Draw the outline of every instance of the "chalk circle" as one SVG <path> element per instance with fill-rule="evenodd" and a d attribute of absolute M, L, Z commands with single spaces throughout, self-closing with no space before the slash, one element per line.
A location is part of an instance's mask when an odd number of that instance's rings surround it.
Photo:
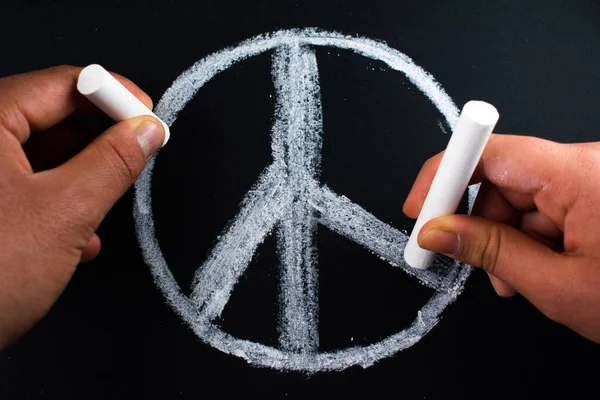
<path fill-rule="evenodd" d="M 151 183 L 155 157 L 147 165 L 135 186 L 134 216 L 138 238 L 145 261 L 149 267 L 157 286 L 162 292 L 167 302 L 205 343 L 225 353 L 241 357 L 253 365 L 285 371 L 299 371 L 307 373 L 342 370 L 352 366 L 369 367 L 378 361 L 414 345 L 436 325 L 444 309 L 456 300 L 472 270 L 471 266 L 454 261 L 445 278 L 450 289 L 436 291 L 424 306 L 415 312 L 416 318 L 409 327 L 378 342 L 365 346 L 357 346 L 330 352 L 295 353 L 234 337 L 213 324 L 182 291 L 168 267 L 155 235 L 151 201 Z M 234 47 L 227 48 L 212 54 L 197 62 L 178 77 L 163 95 L 155 110 L 156 114 L 169 125 L 173 124 L 178 114 L 204 84 L 218 73 L 247 58 L 285 46 L 326 46 L 352 51 L 360 55 L 385 63 L 393 70 L 402 72 L 436 107 L 444 117 L 449 126 L 453 128 L 458 118 L 459 110 L 433 77 L 418 66 L 406 55 L 378 41 L 310 28 L 280 31 L 251 38 Z M 469 186 L 469 214 L 479 186 Z"/>

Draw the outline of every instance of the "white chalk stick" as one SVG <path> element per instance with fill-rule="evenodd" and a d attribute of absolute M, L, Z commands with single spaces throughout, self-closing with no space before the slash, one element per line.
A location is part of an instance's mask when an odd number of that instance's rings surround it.
<path fill-rule="evenodd" d="M 166 144 L 170 137 L 170 132 L 169 127 L 107 71 L 101 66 L 97 64 L 91 64 L 82 70 L 78 78 L 77 87 L 78 91 L 92 102 L 114 120 L 117 122 L 142 115 L 150 115 L 158 119 L 163 125 L 165 132 L 165 137 L 162 146 Z"/>
<path fill-rule="evenodd" d="M 417 242 L 419 232 L 425 223 L 436 217 L 454 214 L 458 206 L 484 150 L 486 144 L 499 118 L 498 112 L 494 106 L 482 101 L 469 101 L 463 108 L 424 203 L 405 249 L 404 256 L 407 263 L 413 268 L 424 269 L 429 268 L 436 253 L 420 248 Z"/>

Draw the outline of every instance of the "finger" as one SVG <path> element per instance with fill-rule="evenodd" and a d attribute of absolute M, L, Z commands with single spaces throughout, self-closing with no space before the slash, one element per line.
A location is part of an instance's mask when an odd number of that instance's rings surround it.
<path fill-rule="evenodd" d="M 488 181 L 483 181 L 479 189 L 471 214 L 474 215 L 483 217 L 490 220 L 504 223 L 511 226 L 517 226 L 519 219 L 519 212 L 509 202 L 498 187 L 493 185 Z"/>
<path fill-rule="evenodd" d="M 13 133 L 22 144 L 29 138 L 31 131 L 44 130 L 60 122 L 74 111 L 79 104 L 91 104 L 88 100 L 79 95 L 76 90 L 76 83 L 81 68 L 73 66 L 60 66 L 11 76 L 0 79 L 0 128 Z M 147 105 L 152 106 L 149 97 L 127 79 L 119 76 L 118 79 L 141 100 Z"/>
<path fill-rule="evenodd" d="M 561 256 L 542 244 L 515 228 L 480 217 L 461 215 L 452 215 L 434 219 L 426 224 L 419 233 L 418 240 L 419 246 L 429 250 L 441 253 L 474 266 L 478 267 L 500 279 L 526 297 L 530 298 L 535 296 L 540 287 L 548 283 L 546 277 L 557 271 Z"/>
<path fill-rule="evenodd" d="M 568 151 L 569 146 L 533 137 L 493 134 L 487 144 L 480 161 L 471 178 L 471 184 L 486 179 L 503 190 L 509 200 L 514 201 L 515 205 L 531 210 L 534 204 L 562 229 L 565 216 L 577 196 L 579 179 L 575 178 L 581 174 L 576 157 L 577 152 Z M 408 217 L 417 218 L 442 157 L 441 153 L 426 162 L 414 184 L 403 208 Z"/>
<path fill-rule="evenodd" d="M 431 157 L 425 162 L 417 176 L 403 206 L 403 212 L 409 217 L 415 219 L 418 217 L 431 185 L 439 167 L 441 161 L 445 152 L 443 151 Z M 469 184 L 481 182 L 484 178 L 476 168 L 476 170 L 470 180 Z"/>
<path fill-rule="evenodd" d="M 419 172 L 407 197 L 403 205 L 403 213 L 410 218 L 416 219 L 420 212 L 428 192 L 436 173 L 444 153 L 441 152 L 426 161 Z"/>
<path fill-rule="evenodd" d="M 135 181 L 143 169 L 148 158 L 162 146 L 165 135 L 162 125 L 156 118 L 149 116 L 141 116 L 118 123 L 101 135 L 82 151 L 66 163 L 48 172 L 46 179 L 52 180 L 60 190 L 63 200 L 68 201 L 76 208 L 74 212 L 81 221 L 88 224 L 94 232 L 106 214 L 115 203 Z"/>
<path fill-rule="evenodd" d="M 549 218 L 539 211 L 534 211 L 521 214 L 520 225 L 521 230 L 541 236 L 553 241 L 561 241 L 563 238 L 563 233 L 556 224 L 553 223 Z"/>
<path fill-rule="evenodd" d="M 516 293 L 515 289 L 510 286 L 500 279 L 488 273 L 488 276 L 493 287 L 496 293 L 501 297 L 508 298 L 514 296 Z"/>
<path fill-rule="evenodd" d="M 81 95 L 80 100 L 85 101 L 85 105 L 89 105 L 89 110 L 78 105 L 73 117 L 68 118 L 60 123 L 33 135 L 22 146 L 33 170 L 37 172 L 58 166 L 79 152 L 101 133 L 104 127 L 112 125 L 106 115 L 96 106 Z M 118 74 L 114 74 L 131 91 L 142 100 L 149 109 L 153 106 L 149 97 L 134 84 Z M 105 119 L 91 118 L 91 114 L 97 114 Z"/>
<path fill-rule="evenodd" d="M 534 195 L 527 193 L 519 193 L 509 189 L 498 187 L 498 190 L 511 206 L 517 210 L 521 212 L 527 212 L 532 211 L 537 209 L 535 201 Z"/>
<path fill-rule="evenodd" d="M 481 184 L 472 211 L 472 215 L 480 216 L 489 220 L 498 222 L 515 227 L 520 222 L 519 213 L 509 202 L 498 187 L 493 185 L 488 181 L 484 180 Z M 516 291 L 509 285 L 500 279 L 492 275 L 488 274 L 492 285 L 497 294 L 502 297 L 510 297 L 515 295 Z"/>
<path fill-rule="evenodd" d="M 444 152 L 441 152 L 427 160 L 421 169 L 403 205 L 403 212 L 410 218 L 416 219 L 419 214 L 443 156 Z M 533 196 L 528 193 L 519 193 L 509 189 L 499 187 L 500 191 L 512 206 L 518 210 L 523 211 L 529 211 L 536 208 Z M 481 168 L 477 168 L 474 172 L 469 184 L 477 183 L 485 180 L 485 176 L 483 176 Z"/>
<path fill-rule="evenodd" d="M 443 151 L 434 156 L 430 157 L 424 164 L 419 172 L 405 201 L 403 207 L 403 212 L 409 217 L 415 219 L 417 218 L 419 214 L 442 159 L 445 152 Z M 478 183 L 483 179 L 482 175 L 478 173 L 478 170 L 476 169 L 473 176 L 468 184 Z"/>
<path fill-rule="evenodd" d="M 16 136 L 4 129 L 0 123 L 0 168 L 5 175 L 8 170 L 12 170 L 21 175 L 29 173 L 32 173 L 32 167 L 23 149 L 22 145 L 19 141 Z"/>
<path fill-rule="evenodd" d="M 475 178 L 484 178 L 502 189 L 509 198 L 513 192 L 511 200 L 517 204 L 523 202 L 520 206 L 531 210 L 534 205 L 562 229 L 567 211 L 571 208 L 577 196 L 581 173 L 576 152 L 570 151 L 566 145 L 534 137 L 510 135 L 493 135 L 485 149 L 480 162 L 474 174 Z M 534 202 L 529 202 L 529 195 Z"/>
<path fill-rule="evenodd" d="M 556 251 L 563 251 L 563 232 L 547 217 L 542 213 L 538 211 L 532 211 L 521 215 L 519 226 L 520 230 L 526 233 L 534 239 Z"/>
<path fill-rule="evenodd" d="M 81 259 L 80 262 L 83 263 L 88 262 L 92 260 L 97 257 L 100 251 L 101 247 L 101 243 L 100 238 L 95 233 L 90 239 L 87 245 L 82 251 Z"/>

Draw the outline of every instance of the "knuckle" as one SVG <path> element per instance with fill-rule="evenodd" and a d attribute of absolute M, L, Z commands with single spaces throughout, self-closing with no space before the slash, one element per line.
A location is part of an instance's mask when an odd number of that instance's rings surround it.
<path fill-rule="evenodd" d="M 534 149 L 541 152 L 548 153 L 553 153 L 559 148 L 561 144 L 551 140 L 534 136 L 523 136 L 522 138 L 523 140 L 522 145 L 529 148 Z"/>
<path fill-rule="evenodd" d="M 579 167 L 585 171 L 593 171 L 592 175 L 597 174 L 600 169 L 600 146 L 594 145 L 581 145 L 576 147 L 574 152 L 577 163 Z"/>
<path fill-rule="evenodd" d="M 29 124 L 26 119 L 19 106 L 18 103 L 13 103 L 0 107 L 0 129 L 6 130 L 9 133 L 17 135 L 20 142 L 22 143 L 26 141 L 30 135 L 28 130 Z"/>

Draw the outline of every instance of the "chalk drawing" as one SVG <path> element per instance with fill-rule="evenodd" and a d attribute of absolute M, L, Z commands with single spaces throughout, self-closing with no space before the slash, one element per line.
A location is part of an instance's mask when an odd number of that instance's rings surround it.
<path fill-rule="evenodd" d="M 196 271 L 190 297 L 184 294 L 167 266 L 155 234 L 151 201 L 151 182 L 155 159 L 151 159 L 135 186 L 134 214 L 139 242 L 145 259 L 158 286 L 169 304 L 204 342 L 223 352 L 240 357 L 257 366 L 310 373 L 343 369 L 357 365 L 365 368 L 416 343 L 436 325 L 443 311 L 461 292 L 473 267 L 439 257 L 433 267 L 426 270 L 411 269 L 404 261 L 402 255 L 408 239 L 406 234 L 380 221 L 363 208 L 318 182 L 322 139 L 322 117 L 318 67 L 314 46 L 327 46 L 350 51 L 385 63 L 393 70 L 402 72 L 437 108 L 452 129 L 458 118 L 459 111 L 450 98 L 433 78 L 404 54 L 378 41 L 312 29 L 282 31 L 258 36 L 205 57 L 180 75 L 162 97 L 154 112 L 169 125 L 203 85 L 218 73 L 249 57 L 272 51 L 272 72 L 276 101 L 275 117 L 272 129 L 272 163 L 268 165 L 241 203 L 239 212 L 224 231 L 205 262 Z M 317 224 L 321 224 L 364 247 L 393 266 L 402 269 L 435 292 L 425 305 L 415 313 L 415 319 L 410 326 L 376 343 L 329 352 L 319 351 L 318 312 L 318 277 L 315 238 Z M 280 285 L 279 345 L 275 347 L 236 338 L 214 325 L 213 321 L 220 316 L 236 284 L 247 268 L 257 248 L 272 231 L 276 234 L 282 279 Z M 470 186 L 469 191 L 469 212 L 479 186 Z"/>

